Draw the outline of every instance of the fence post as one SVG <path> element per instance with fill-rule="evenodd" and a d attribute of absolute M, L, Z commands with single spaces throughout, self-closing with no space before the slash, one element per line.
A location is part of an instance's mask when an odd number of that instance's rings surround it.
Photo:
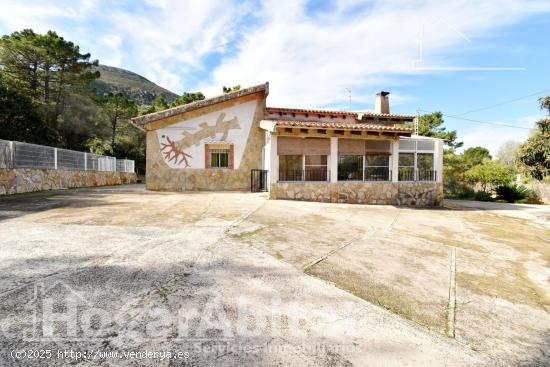
<path fill-rule="evenodd" d="M 9 145 L 10 149 L 10 160 L 9 165 L 11 165 L 7 168 L 14 168 L 15 166 L 14 158 L 15 156 L 14 148 L 15 150 L 15 145 L 13 141 L 10 141 Z"/>
<path fill-rule="evenodd" d="M 87 171 L 87 153 L 84 152 L 84 171 Z"/>
<path fill-rule="evenodd" d="M 54 148 L 54 169 L 57 170 L 57 148 Z"/>

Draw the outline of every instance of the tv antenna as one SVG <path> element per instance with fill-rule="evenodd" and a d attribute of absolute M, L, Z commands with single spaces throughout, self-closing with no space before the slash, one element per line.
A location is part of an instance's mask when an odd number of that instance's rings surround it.
<path fill-rule="evenodd" d="M 348 94 L 349 106 L 349 111 L 351 111 L 351 104 L 352 92 L 351 88 L 344 87 L 346 88 L 344 88 Z"/>

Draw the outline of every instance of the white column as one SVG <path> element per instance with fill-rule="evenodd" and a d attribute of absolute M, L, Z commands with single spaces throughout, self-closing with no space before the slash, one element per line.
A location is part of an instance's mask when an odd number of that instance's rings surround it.
<path fill-rule="evenodd" d="M 58 167 L 57 160 L 57 148 L 54 148 L 54 169 L 58 170 L 57 169 L 57 165 Z"/>
<path fill-rule="evenodd" d="M 434 169 L 436 172 L 436 182 L 440 183 L 443 182 L 443 149 L 444 141 L 440 140 L 436 140 L 434 146 Z"/>
<path fill-rule="evenodd" d="M 399 164 L 399 139 L 392 141 L 391 150 L 392 154 L 391 159 L 391 168 L 392 172 L 391 174 L 392 182 L 398 182 Z"/>
<path fill-rule="evenodd" d="M 331 137 L 330 140 L 330 182 L 333 183 L 337 183 L 338 179 L 338 138 L 336 137 Z"/>
<path fill-rule="evenodd" d="M 6 168 L 14 168 L 15 166 L 15 153 L 14 149 L 15 145 L 13 141 L 10 141 L 9 145 L 10 147 L 10 159 L 9 166 Z"/>
<path fill-rule="evenodd" d="M 271 133 L 269 142 L 269 146 L 266 152 L 269 151 L 269 155 L 268 159 L 270 160 L 269 164 L 268 185 L 273 184 L 278 182 L 278 178 L 279 164 L 277 150 L 277 136 L 272 134 Z"/>
<path fill-rule="evenodd" d="M 270 132 L 266 131 L 264 131 L 264 147 L 262 151 L 262 169 L 265 170 L 270 170 L 271 160 L 271 150 L 270 141 L 271 139 Z M 268 180 L 269 182 L 269 177 Z"/>

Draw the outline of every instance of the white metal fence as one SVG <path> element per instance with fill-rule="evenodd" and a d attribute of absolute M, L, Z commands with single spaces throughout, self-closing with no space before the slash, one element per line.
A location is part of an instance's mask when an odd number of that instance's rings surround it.
<path fill-rule="evenodd" d="M 124 172 L 134 172 L 134 161 L 125 159 L 117 159 L 113 157 L 94 154 L 46 146 L 13 141 L 0 140 L 0 169 L 13 168 L 32 168 L 49 169 L 95 171 Z"/>

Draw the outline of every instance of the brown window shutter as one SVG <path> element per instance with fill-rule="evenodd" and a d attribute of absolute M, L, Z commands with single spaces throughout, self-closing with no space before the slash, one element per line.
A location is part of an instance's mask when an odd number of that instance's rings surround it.
<path fill-rule="evenodd" d="M 209 150 L 209 145 L 207 144 L 205 144 L 205 168 L 210 168 Z"/>
<path fill-rule="evenodd" d="M 340 138 L 338 141 L 338 153 L 342 155 L 365 155 L 365 140 L 359 139 L 349 139 Z"/>
<path fill-rule="evenodd" d="M 330 155 L 330 139 L 322 138 L 305 138 L 304 141 L 304 155 Z"/>
<path fill-rule="evenodd" d="M 278 155 L 302 155 L 304 151 L 304 139 L 302 138 L 290 137 L 286 137 L 282 136 L 277 139 L 277 149 Z"/>

